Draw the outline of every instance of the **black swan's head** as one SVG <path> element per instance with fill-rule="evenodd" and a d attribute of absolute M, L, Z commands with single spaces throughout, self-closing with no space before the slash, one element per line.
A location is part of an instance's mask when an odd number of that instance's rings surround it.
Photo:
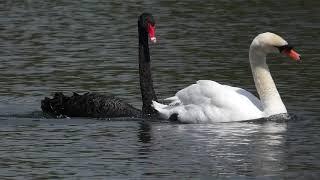
<path fill-rule="evenodd" d="M 138 25 L 139 23 L 139 28 L 140 28 L 144 31 L 148 33 L 149 37 L 151 42 L 155 43 L 156 42 L 155 31 L 155 20 L 153 16 L 151 15 L 153 14 L 147 13 L 142 13 L 139 18 Z"/>

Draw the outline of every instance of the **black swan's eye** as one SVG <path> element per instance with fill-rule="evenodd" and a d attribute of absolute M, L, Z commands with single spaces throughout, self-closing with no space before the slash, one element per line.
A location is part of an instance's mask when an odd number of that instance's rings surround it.
<path fill-rule="evenodd" d="M 278 47 L 277 45 L 278 50 L 279 48 L 280 53 L 285 50 L 289 50 L 293 49 L 293 46 L 289 45 L 283 45 L 285 46 L 280 46 Z"/>
<path fill-rule="evenodd" d="M 152 14 L 148 13 L 144 13 L 140 15 L 139 20 L 140 26 L 145 28 L 147 29 L 149 25 L 154 26 L 156 24 L 155 21 L 154 16 L 153 18 Z"/>
<path fill-rule="evenodd" d="M 150 24 L 150 25 L 154 26 L 155 24 L 154 20 L 152 18 L 148 17 L 146 21 L 146 25 Z"/>

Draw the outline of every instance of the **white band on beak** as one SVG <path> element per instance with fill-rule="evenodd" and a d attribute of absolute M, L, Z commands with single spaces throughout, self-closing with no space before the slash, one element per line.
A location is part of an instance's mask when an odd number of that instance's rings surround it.
<path fill-rule="evenodd" d="M 150 40 L 154 43 L 156 43 L 156 37 L 151 37 Z"/>

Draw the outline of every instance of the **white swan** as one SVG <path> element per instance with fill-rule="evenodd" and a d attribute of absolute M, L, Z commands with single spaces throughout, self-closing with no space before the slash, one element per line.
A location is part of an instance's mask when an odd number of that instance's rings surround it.
<path fill-rule="evenodd" d="M 300 55 L 292 49 L 284 39 L 273 33 L 267 32 L 258 35 L 251 44 L 249 52 L 249 59 L 256 88 L 260 97 L 260 100 L 249 92 L 243 89 L 220 84 L 216 82 L 208 80 L 200 80 L 195 84 L 193 84 L 177 92 L 175 96 L 165 99 L 172 102 L 168 105 L 164 105 L 153 101 L 153 106 L 163 118 L 168 119 L 174 115 L 179 121 L 189 123 L 200 123 L 223 122 L 256 119 L 284 113 L 287 113 L 286 107 L 283 103 L 272 78 L 268 67 L 266 63 L 266 54 L 280 52 L 288 56 L 297 61 L 300 61 Z"/>

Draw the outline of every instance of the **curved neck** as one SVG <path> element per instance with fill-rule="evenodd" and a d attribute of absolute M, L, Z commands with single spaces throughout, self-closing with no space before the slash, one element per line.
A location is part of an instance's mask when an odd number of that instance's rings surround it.
<path fill-rule="evenodd" d="M 156 114 L 157 111 L 151 106 L 152 104 L 152 100 L 157 101 L 157 99 L 153 86 L 153 82 L 151 73 L 150 62 L 151 64 L 149 50 L 148 38 L 148 34 L 144 28 L 139 25 L 139 20 L 138 22 L 139 43 L 139 68 L 140 82 L 140 86 L 143 104 L 142 111 L 145 114 L 149 115 Z"/>
<path fill-rule="evenodd" d="M 250 47 L 249 56 L 250 63 L 252 72 L 254 79 L 255 85 L 261 101 L 264 110 L 263 112 L 265 117 L 271 116 L 276 114 L 287 113 L 286 107 L 284 105 L 278 92 L 275 84 L 270 73 L 268 66 L 266 63 L 266 54 L 258 48 L 251 45 Z"/>

